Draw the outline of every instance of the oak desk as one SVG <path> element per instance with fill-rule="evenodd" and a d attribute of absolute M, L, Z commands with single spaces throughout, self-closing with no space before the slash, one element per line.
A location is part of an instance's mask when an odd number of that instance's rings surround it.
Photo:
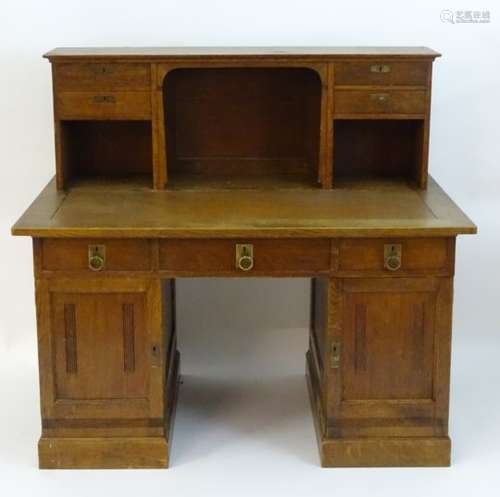
<path fill-rule="evenodd" d="M 53 64 L 57 174 L 11 230 L 14 235 L 33 236 L 42 415 L 39 461 L 42 468 L 166 467 L 180 373 L 175 328 L 175 278 L 193 276 L 266 277 L 312 277 L 310 342 L 305 367 L 323 466 L 434 466 L 450 464 L 448 418 L 453 274 L 456 235 L 476 232 L 476 228 L 427 173 L 431 66 L 436 53 L 425 48 L 359 49 L 59 49 L 47 54 Z"/>

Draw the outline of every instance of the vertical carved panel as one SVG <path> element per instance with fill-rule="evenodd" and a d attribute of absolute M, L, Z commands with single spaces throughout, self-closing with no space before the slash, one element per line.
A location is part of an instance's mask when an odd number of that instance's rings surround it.
<path fill-rule="evenodd" d="M 74 304 L 64 304 L 64 322 L 65 344 L 66 372 L 69 374 L 77 374 L 77 366 L 76 321 L 76 310 Z"/>
<path fill-rule="evenodd" d="M 133 372 L 135 369 L 135 334 L 134 311 L 134 305 L 127 303 L 122 305 L 123 327 L 123 363 L 125 372 Z"/>
<path fill-rule="evenodd" d="M 425 348 L 425 302 L 420 302 L 413 305 L 413 321 L 411 330 L 412 336 L 412 344 L 414 368 L 422 368 L 424 364 Z"/>
<path fill-rule="evenodd" d="M 366 370 L 366 304 L 355 304 L 355 315 L 354 360 L 354 367 L 356 371 L 361 370 Z"/>

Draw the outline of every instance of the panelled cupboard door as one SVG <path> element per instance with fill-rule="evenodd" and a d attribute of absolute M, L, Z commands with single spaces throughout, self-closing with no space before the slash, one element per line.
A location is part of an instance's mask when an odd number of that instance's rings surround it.
<path fill-rule="evenodd" d="M 338 329 L 341 336 L 337 337 L 342 347 L 342 361 L 338 371 L 333 370 L 331 388 L 341 394 L 332 398 L 332 410 L 336 419 L 331 423 L 331 435 L 350 436 L 397 436 L 404 433 L 408 436 L 447 436 L 447 420 L 450 352 L 451 280 L 447 278 L 394 278 L 390 279 L 345 279 L 341 283 L 342 303 L 342 326 Z"/>
<path fill-rule="evenodd" d="M 141 279 L 56 279 L 52 280 L 37 280 L 37 293 L 39 340 L 39 351 L 41 378 L 42 414 L 44 418 L 86 419 L 99 418 L 161 418 L 163 414 L 163 398 L 164 360 L 161 352 L 164 348 L 161 318 L 160 281 Z"/>

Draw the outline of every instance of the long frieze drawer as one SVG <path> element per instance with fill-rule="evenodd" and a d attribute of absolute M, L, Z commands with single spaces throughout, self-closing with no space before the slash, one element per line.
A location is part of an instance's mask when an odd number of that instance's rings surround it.
<path fill-rule="evenodd" d="M 151 98 L 150 93 L 144 92 L 111 92 L 105 93 L 83 92 L 65 92 L 56 94 L 56 106 L 58 117 L 62 119 L 150 119 L 151 115 Z"/>
<path fill-rule="evenodd" d="M 426 107 L 426 91 L 384 90 L 377 91 L 355 90 L 336 90 L 334 97 L 334 113 L 346 115 L 359 114 L 413 114 L 420 115 L 425 113 Z"/>
<path fill-rule="evenodd" d="M 427 84 L 430 64 L 426 62 L 408 62 L 374 61 L 365 61 L 338 62 L 334 64 L 335 81 L 335 85 L 403 85 L 418 86 Z"/>
<path fill-rule="evenodd" d="M 385 239 L 340 239 L 333 242 L 338 250 L 332 249 L 338 258 L 336 268 L 339 274 L 347 275 L 359 273 L 365 275 L 386 275 L 390 276 L 420 274 L 448 275 L 452 274 L 454 265 L 454 238 L 423 238 L 401 239 Z"/>
<path fill-rule="evenodd" d="M 81 271 L 98 274 L 113 271 L 149 271 L 152 267 L 152 254 L 150 240 L 125 240 L 121 239 L 103 240 L 44 239 L 42 243 L 41 258 L 40 263 L 42 270 L 55 271 Z"/>
<path fill-rule="evenodd" d="M 149 91 L 151 83 L 150 67 L 148 64 L 126 63 L 64 63 L 54 65 L 54 77 L 55 87 L 57 91 L 87 91 L 91 90 L 104 91 L 118 91 L 122 90 L 135 91 Z"/>
<path fill-rule="evenodd" d="M 305 274 L 328 272 L 330 267 L 330 240 L 299 240 L 165 240 L 160 242 L 159 265 L 161 270 L 190 274 L 205 274 L 250 275 L 258 273 Z"/>

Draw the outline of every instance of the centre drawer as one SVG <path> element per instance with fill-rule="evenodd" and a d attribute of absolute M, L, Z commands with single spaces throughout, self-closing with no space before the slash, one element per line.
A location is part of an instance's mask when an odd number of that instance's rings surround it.
<path fill-rule="evenodd" d="M 159 262 L 160 270 L 189 275 L 227 275 L 250 276 L 258 274 L 277 274 L 286 275 L 328 273 L 330 266 L 330 240 L 305 240 L 301 239 L 291 240 L 186 240 L 174 239 L 160 241 Z"/>
<path fill-rule="evenodd" d="M 336 90 L 334 97 L 334 114 L 412 114 L 421 115 L 425 113 L 426 105 L 426 92 L 415 90 L 393 90 L 386 89 L 377 91 L 361 90 Z"/>

